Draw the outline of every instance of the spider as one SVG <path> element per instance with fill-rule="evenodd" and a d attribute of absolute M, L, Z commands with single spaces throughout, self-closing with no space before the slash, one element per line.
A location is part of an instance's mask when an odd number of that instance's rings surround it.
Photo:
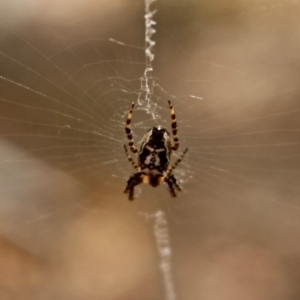
<path fill-rule="evenodd" d="M 160 126 L 150 128 L 144 136 L 138 149 L 135 147 L 133 139 L 131 127 L 130 126 L 134 107 L 134 103 L 132 103 L 131 108 L 128 114 L 126 122 L 125 131 L 127 137 L 130 150 L 136 155 L 138 156 L 136 164 L 128 152 L 126 145 L 124 145 L 125 152 L 128 160 L 137 171 L 138 172 L 132 174 L 128 180 L 124 193 L 129 193 L 129 200 L 134 200 L 134 187 L 143 182 L 149 184 L 153 187 L 156 187 L 164 182 L 168 185 L 171 196 L 176 198 L 176 193 L 174 187 L 179 191 L 182 190 L 177 181 L 173 173 L 172 173 L 179 163 L 181 162 L 188 150 L 188 147 L 185 150 L 173 165 L 174 166 L 169 167 L 172 150 L 175 151 L 179 148 L 179 140 L 177 134 L 177 125 L 175 113 L 170 100 L 168 101 L 171 117 L 171 124 L 174 144 L 172 145 L 169 132 L 164 128 Z"/>

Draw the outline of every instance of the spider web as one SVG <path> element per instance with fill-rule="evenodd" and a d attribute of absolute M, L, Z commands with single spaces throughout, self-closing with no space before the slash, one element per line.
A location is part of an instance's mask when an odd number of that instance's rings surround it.
<path fill-rule="evenodd" d="M 299 49 L 299 5 L 297 1 L 177 1 L 150 1 L 145 3 L 133 1 L 116 1 L 112 4 L 96 1 L 73 5 L 66 0 L 46 5 L 33 0 L 28 2 L 16 1 L 1 4 L 0 55 L 0 87 L 1 241 L 0 259 L 7 259 L 18 267 L 7 267 L 8 277 L 1 279 L 3 299 L 148 299 L 287 299 L 299 296 L 298 279 L 299 243 L 295 237 L 299 234 L 300 154 Z M 129 176 L 134 171 L 125 156 L 123 144 L 127 142 L 124 130 L 126 116 L 132 102 L 136 103 L 132 121 L 135 144 L 139 142 L 147 129 L 156 124 L 169 128 L 171 122 L 167 99 L 172 101 L 177 117 L 180 147 L 173 157 L 173 162 L 187 146 L 190 151 L 174 172 L 183 189 L 176 199 L 171 198 L 165 185 L 156 189 L 144 185 L 136 188 L 137 199 L 130 204 L 122 192 Z M 25 283 L 20 279 L 23 273 L 29 278 Z"/>

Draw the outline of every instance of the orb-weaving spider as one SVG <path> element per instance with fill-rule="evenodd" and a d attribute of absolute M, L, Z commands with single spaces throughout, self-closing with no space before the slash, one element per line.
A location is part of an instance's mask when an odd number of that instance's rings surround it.
<path fill-rule="evenodd" d="M 138 172 L 132 174 L 128 180 L 124 193 L 129 193 L 129 200 L 134 200 L 134 187 L 141 183 L 149 183 L 153 188 L 164 182 L 168 185 L 171 196 L 176 197 L 176 193 L 174 187 L 181 192 L 181 188 L 172 172 L 182 160 L 188 149 L 187 147 L 174 164 L 173 166 L 169 167 L 172 150 L 176 151 L 179 146 L 179 140 L 177 134 L 177 125 L 175 113 L 170 100 L 168 100 L 171 117 L 171 122 L 174 145 L 171 144 L 171 140 L 169 132 L 164 128 L 160 126 L 150 128 L 142 139 L 139 149 L 136 148 L 134 144 L 131 128 L 130 126 L 134 107 L 134 103 L 132 103 L 131 108 L 128 114 L 126 123 L 125 130 L 129 143 L 130 150 L 135 154 L 138 155 L 138 159 L 137 164 L 135 163 L 129 154 L 126 146 L 124 145 L 125 152 L 129 161 Z"/>

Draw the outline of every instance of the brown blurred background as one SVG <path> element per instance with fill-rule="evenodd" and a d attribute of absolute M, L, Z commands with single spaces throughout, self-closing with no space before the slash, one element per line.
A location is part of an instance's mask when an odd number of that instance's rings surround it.
<path fill-rule="evenodd" d="M 144 45 L 144 1 L 71 1 L 13 0 L 0 3 L 0 215 L 0 299 L 106 299 L 139 300 L 166 299 L 153 230 L 155 220 L 147 218 L 160 209 L 166 213 L 172 251 L 172 272 L 177 298 L 186 300 L 251 299 L 260 300 L 299 299 L 300 265 L 300 203 L 299 151 L 300 147 L 300 109 L 299 92 L 300 14 L 298 1 L 158 1 L 154 3 L 156 27 L 153 69 L 153 102 L 160 117 L 156 121 L 138 105 L 133 118 L 133 127 L 137 143 L 148 127 L 157 122 L 170 127 L 170 118 L 166 100 L 172 99 L 179 124 L 180 150 L 189 147 L 188 155 L 175 173 L 185 190 L 175 199 L 171 199 L 166 187 L 152 188 L 145 186 L 136 189 L 137 199 L 131 203 L 122 192 L 132 170 L 123 152 L 125 117 L 132 101 L 137 101 L 140 89 L 140 79 L 145 70 Z"/>

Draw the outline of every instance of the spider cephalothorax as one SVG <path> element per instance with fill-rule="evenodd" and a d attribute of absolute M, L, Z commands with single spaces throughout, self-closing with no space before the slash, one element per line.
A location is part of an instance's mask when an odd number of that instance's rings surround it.
<path fill-rule="evenodd" d="M 138 155 L 138 160 L 136 165 L 129 154 L 126 146 L 124 144 L 124 148 L 128 159 L 137 171 L 138 172 L 132 174 L 127 182 L 127 185 L 124 191 L 125 193 L 129 193 L 129 200 L 133 200 L 134 196 L 134 187 L 141 183 L 147 183 L 154 187 L 155 187 L 164 182 L 168 184 L 171 195 L 175 198 L 176 194 L 174 188 L 174 186 L 177 190 L 182 191 L 176 179 L 172 172 L 181 161 L 188 150 L 187 148 L 171 168 L 169 167 L 172 150 L 176 151 L 179 146 L 179 140 L 177 136 L 177 124 L 174 110 L 170 101 L 168 101 L 171 114 L 174 145 L 172 145 L 169 132 L 161 126 L 153 127 L 147 131 L 141 142 L 139 149 L 137 149 L 134 145 L 132 134 L 130 126 L 134 105 L 134 103 L 132 103 L 131 109 L 128 113 L 125 130 L 129 142 L 129 146 L 132 152 Z"/>

